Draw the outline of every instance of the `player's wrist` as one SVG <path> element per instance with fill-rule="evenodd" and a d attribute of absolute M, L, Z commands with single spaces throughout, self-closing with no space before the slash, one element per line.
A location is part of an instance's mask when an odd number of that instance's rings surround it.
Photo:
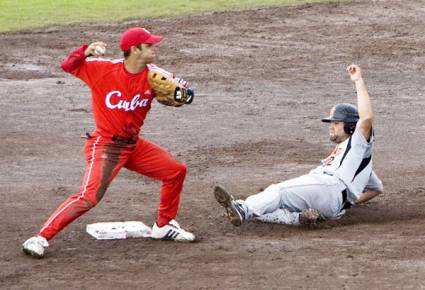
<path fill-rule="evenodd" d="M 359 77 L 353 80 L 353 82 L 357 84 L 365 83 L 364 82 L 364 81 L 362 77 Z"/>
<path fill-rule="evenodd" d="M 85 43 L 82 47 L 82 50 L 85 57 L 89 57 L 91 55 L 90 50 L 90 46 L 86 44 Z"/>

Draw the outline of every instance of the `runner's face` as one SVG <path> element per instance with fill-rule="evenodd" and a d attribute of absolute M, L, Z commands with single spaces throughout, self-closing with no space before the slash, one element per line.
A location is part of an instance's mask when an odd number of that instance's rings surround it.
<path fill-rule="evenodd" d="M 344 122 L 338 121 L 333 121 L 329 123 L 329 132 L 330 140 L 335 143 L 340 143 L 346 140 L 349 136 L 344 130 Z"/>

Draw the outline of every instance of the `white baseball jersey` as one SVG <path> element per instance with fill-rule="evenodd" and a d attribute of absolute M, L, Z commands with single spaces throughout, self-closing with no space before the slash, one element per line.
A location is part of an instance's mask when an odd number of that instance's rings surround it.
<path fill-rule="evenodd" d="M 238 201 L 245 210 L 247 219 L 256 219 L 265 222 L 288 224 L 299 224 L 299 216 L 303 209 L 314 208 L 319 210 L 322 216 L 328 219 L 339 219 L 345 212 L 342 191 L 347 189 L 348 193 L 347 200 L 354 204 L 363 192 L 369 189 L 382 189 L 382 183 L 372 169 L 372 152 L 374 140 L 373 133 L 368 142 L 357 128 L 351 137 L 336 146 L 330 156 L 322 160 L 322 164 L 305 175 L 268 186 L 265 190 L 254 195 L 249 196 L 245 201 L 241 200 Z"/>
<path fill-rule="evenodd" d="M 310 174 L 325 174 L 337 177 L 345 184 L 349 192 L 348 200 L 352 202 L 356 201 L 365 189 L 378 189 L 382 187 L 382 183 L 377 176 L 372 170 L 372 152 L 374 140 L 373 132 L 368 142 L 362 134 L 356 129 L 351 137 L 336 146 L 334 150 L 326 159 L 322 160 L 321 165 L 310 171 Z"/>

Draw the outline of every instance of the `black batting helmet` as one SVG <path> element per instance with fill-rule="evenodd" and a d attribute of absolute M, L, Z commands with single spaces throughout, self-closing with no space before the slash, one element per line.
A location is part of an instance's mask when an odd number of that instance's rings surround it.
<path fill-rule="evenodd" d="M 344 131 L 348 134 L 352 135 L 355 129 L 356 125 L 356 124 L 359 119 L 359 115 L 358 112 L 357 107 L 351 104 L 345 103 L 341 103 L 333 107 L 331 111 L 331 115 L 329 117 L 323 118 L 322 117 L 322 122 L 327 122 L 327 123 L 335 121 L 340 121 L 344 122 Z"/>

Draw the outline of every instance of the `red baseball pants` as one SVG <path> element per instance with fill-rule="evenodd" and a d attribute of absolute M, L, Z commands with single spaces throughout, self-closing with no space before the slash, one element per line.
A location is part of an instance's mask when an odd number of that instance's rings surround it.
<path fill-rule="evenodd" d="M 42 236 L 49 240 L 51 239 L 67 225 L 96 205 L 101 200 L 109 185 L 122 167 L 126 168 L 152 178 L 162 181 L 162 186 L 160 192 L 160 202 L 158 212 L 157 224 L 161 226 L 166 224 L 177 215 L 177 211 L 179 206 L 180 196 L 186 173 L 186 166 L 178 162 L 166 151 L 162 148 L 146 140 L 139 138 L 136 143 L 131 145 L 114 142 L 110 138 L 99 136 L 94 136 L 86 142 L 84 150 L 87 163 L 84 179 L 80 191 L 63 202 L 50 217 L 43 226 L 38 235 Z"/>

